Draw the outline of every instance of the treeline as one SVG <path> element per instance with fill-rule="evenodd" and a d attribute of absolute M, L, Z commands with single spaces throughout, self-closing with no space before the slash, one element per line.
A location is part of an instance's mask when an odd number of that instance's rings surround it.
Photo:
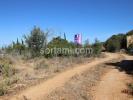
<path fill-rule="evenodd" d="M 42 47 L 43 49 L 47 47 L 47 42 L 49 31 L 43 32 L 45 31 L 43 31 L 38 27 L 35 26 L 28 35 L 24 35 L 23 39 L 21 39 L 21 41 L 17 39 L 17 41 L 13 41 L 11 44 L 6 47 L 2 47 L 3 51 L 4 51 L 9 54 L 16 55 L 20 55 L 28 58 L 41 56 L 41 54 L 40 54 Z"/>
<path fill-rule="evenodd" d="M 125 34 L 121 33 L 121 34 L 114 35 L 112 36 L 104 42 L 103 43 L 96 39 L 95 42 L 96 43 L 91 44 L 90 45 L 88 40 L 85 41 L 85 44 L 81 45 L 78 45 L 73 42 L 71 42 L 67 41 L 66 36 L 66 34 L 64 34 L 64 38 L 62 38 L 59 36 L 58 36 L 54 38 L 50 41 L 48 43 L 48 37 L 50 33 L 50 31 L 47 31 L 45 32 L 38 27 L 35 26 L 28 35 L 26 35 L 20 40 L 18 39 L 6 47 L 1 48 L 6 52 L 6 53 L 14 55 L 20 55 L 26 58 L 32 58 L 42 56 L 47 57 L 60 56 L 73 56 L 71 55 L 72 54 L 66 53 L 65 54 L 61 52 L 56 55 L 52 51 L 50 54 L 46 54 L 44 51 L 42 54 L 42 50 L 45 51 L 48 47 L 49 49 L 56 48 L 69 48 L 70 50 L 74 50 L 76 48 L 92 48 L 93 52 L 94 53 L 85 55 L 84 53 L 82 54 L 78 54 L 72 55 L 75 56 L 92 56 L 90 55 L 96 56 L 101 54 L 102 50 L 108 51 L 111 52 L 118 52 L 122 49 L 123 49 L 129 52 L 133 49 L 133 44 L 129 45 L 128 49 L 127 46 L 127 36 L 132 35 L 133 35 L 133 30 L 128 32 Z"/>
<path fill-rule="evenodd" d="M 104 44 L 104 48 L 105 47 L 107 51 L 112 52 L 118 52 L 122 49 L 126 50 L 126 51 L 130 52 L 131 49 L 133 49 L 133 44 L 130 44 L 127 48 L 127 36 L 133 35 L 133 30 L 130 31 L 125 34 L 122 33 L 115 35 L 112 36 L 108 39 L 107 40 Z"/>
<path fill-rule="evenodd" d="M 6 53 L 14 55 L 20 55 L 27 58 L 32 58 L 42 56 L 46 57 L 61 56 L 72 56 L 69 53 L 65 54 L 67 53 L 63 54 L 62 52 L 57 54 L 58 55 L 54 55 L 52 51 L 50 54 L 42 53 L 42 49 L 43 50 L 45 51 L 48 47 L 49 49 L 56 48 L 69 48 L 70 50 L 74 50 L 76 48 L 93 48 L 93 54 L 90 54 L 86 55 L 82 54 L 78 55 L 76 54 L 73 56 L 87 56 L 96 55 L 100 55 L 100 54 L 102 50 L 102 46 L 101 42 L 100 42 L 96 39 L 94 44 L 90 45 L 89 42 L 90 41 L 86 41 L 84 45 L 80 45 L 76 44 L 73 42 L 71 42 L 67 41 L 66 36 L 64 33 L 64 38 L 62 38 L 59 36 L 58 36 L 54 38 L 50 41 L 48 43 L 48 38 L 50 31 L 47 31 L 45 32 L 38 27 L 35 26 L 31 32 L 27 35 L 25 35 L 23 39 L 22 38 L 20 42 L 17 38 L 17 41 L 13 42 L 9 46 L 5 47 L 2 48 L 2 49 L 7 52 Z"/>

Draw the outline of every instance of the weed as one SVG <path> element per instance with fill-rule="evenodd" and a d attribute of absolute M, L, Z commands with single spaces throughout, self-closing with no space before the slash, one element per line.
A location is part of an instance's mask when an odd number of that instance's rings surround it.
<path fill-rule="evenodd" d="M 0 96 L 4 96 L 2 95 L 6 94 L 8 86 L 3 82 L 1 82 L 0 85 Z"/>
<path fill-rule="evenodd" d="M 11 77 L 9 76 L 15 75 L 16 71 L 14 67 L 9 65 L 10 64 L 0 64 L 0 73 L 3 75 L 1 76 L 7 77 Z"/>
<path fill-rule="evenodd" d="M 47 69 L 49 67 L 48 64 L 44 63 L 46 62 L 42 60 L 41 62 L 37 63 L 35 67 L 33 68 L 36 70 L 43 69 Z"/>

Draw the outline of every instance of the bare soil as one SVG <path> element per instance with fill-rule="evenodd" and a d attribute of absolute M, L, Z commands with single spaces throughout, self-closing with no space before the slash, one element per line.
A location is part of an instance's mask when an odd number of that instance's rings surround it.
<path fill-rule="evenodd" d="M 19 100 L 27 98 L 27 99 L 34 100 L 44 100 L 44 96 L 47 95 L 56 89 L 56 88 L 64 86 L 64 84 L 70 80 L 70 78 L 71 78 L 76 75 L 80 75 L 84 72 L 92 67 L 97 66 L 95 65 L 101 64 L 105 62 L 113 59 L 118 57 L 118 55 L 117 54 L 113 54 L 107 53 L 107 57 L 105 58 L 99 58 L 98 60 L 98 58 L 94 61 L 87 64 L 81 65 L 77 67 L 75 67 L 71 69 L 64 72 L 60 73 L 54 77 L 35 86 L 33 86 L 19 93 L 14 96 L 12 96 L 11 95 L 10 100 Z"/>
<path fill-rule="evenodd" d="M 123 71 L 115 68 L 111 70 L 102 77 L 100 82 L 99 83 L 95 88 L 93 93 L 95 94 L 93 94 L 94 98 L 92 99 L 97 100 L 104 100 L 102 99 L 107 100 L 133 100 L 133 97 L 132 97 L 125 93 L 123 93 L 121 92 L 125 89 L 127 89 L 127 84 L 131 82 L 132 80 L 132 76 L 128 74 L 127 75 L 127 70 L 124 71 L 124 68 Z M 133 57 L 131 56 L 124 55 L 125 59 L 123 60 L 126 61 L 133 60 Z M 123 66 L 127 68 L 126 69 L 130 67 L 131 66 L 133 67 L 132 65 L 129 65 L 129 62 L 124 62 L 127 63 Z M 121 69 L 123 65 L 121 65 L 125 63 L 123 63 L 120 65 Z"/>
<path fill-rule="evenodd" d="M 23 90 L 22 90 L 14 95 L 10 95 L 1 99 L 2 100 L 133 100 L 133 97 L 127 94 L 121 92 L 125 89 L 127 89 L 127 83 L 131 82 L 132 80 L 132 75 L 130 71 L 131 71 L 132 67 L 129 68 L 128 63 L 133 60 L 133 57 L 123 54 L 118 54 L 106 53 L 107 56 L 104 58 L 98 58 L 93 61 L 83 64 L 78 65 L 67 70 L 56 74 L 57 75 L 47 80 L 43 81 Z M 124 65 L 123 63 L 121 64 L 124 60 Z"/>

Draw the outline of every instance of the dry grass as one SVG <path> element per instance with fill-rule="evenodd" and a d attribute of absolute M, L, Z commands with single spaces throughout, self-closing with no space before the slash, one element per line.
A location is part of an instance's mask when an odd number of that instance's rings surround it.
<path fill-rule="evenodd" d="M 92 97 L 94 96 L 91 95 L 92 87 L 94 87 L 100 80 L 103 75 L 111 69 L 113 68 L 111 67 L 105 67 L 107 66 L 103 64 L 103 65 L 93 67 L 87 71 L 80 75 L 78 75 L 78 74 L 71 78 L 65 85 L 65 86 L 58 88 L 46 97 L 45 95 L 44 99 L 47 100 L 92 100 Z M 112 62 L 111 60 L 110 62 Z"/>
<path fill-rule="evenodd" d="M 34 68 L 36 70 L 42 69 L 40 70 L 44 69 L 47 69 L 49 66 L 46 61 L 47 60 L 42 59 L 42 60 L 37 62 Z"/>
<path fill-rule="evenodd" d="M 100 65 L 102 66 L 97 66 L 92 68 L 88 71 L 87 71 L 81 75 L 76 75 L 69 80 L 65 85 L 65 86 L 58 88 L 46 97 L 43 98 L 46 100 L 91 100 L 92 97 L 93 96 L 88 93 L 90 92 L 92 87 L 96 85 L 95 84 L 100 80 L 100 78 L 107 70 L 104 65 Z"/>
<path fill-rule="evenodd" d="M 7 66 L 4 66 L 4 72 L 6 77 L 4 77 L 0 76 L 1 82 L 2 82 L 0 87 L 1 95 L 7 94 L 14 93 L 17 91 L 21 90 L 25 88 L 39 83 L 40 82 L 45 80 L 51 77 L 52 77 L 58 73 L 64 71 L 73 67 L 76 65 L 82 64 L 86 62 L 92 61 L 94 58 L 75 57 L 56 57 L 47 59 L 42 57 L 37 58 L 28 60 L 21 59 L 21 57 L 16 57 L 8 56 L 5 57 L 0 59 L 0 62 L 3 62 L 4 60 L 4 64 Z M 8 77 L 11 76 L 13 77 Z M 3 83 L 4 81 L 4 85 Z"/>
<path fill-rule="evenodd" d="M 14 76 L 10 78 L 7 78 L 3 79 L 0 83 L 0 96 L 7 94 L 10 90 L 13 84 L 16 84 L 19 80 L 19 78 L 15 76 Z"/>

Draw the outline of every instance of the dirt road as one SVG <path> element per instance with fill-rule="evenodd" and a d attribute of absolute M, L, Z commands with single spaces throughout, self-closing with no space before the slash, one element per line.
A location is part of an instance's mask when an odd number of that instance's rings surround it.
<path fill-rule="evenodd" d="M 28 88 L 25 90 L 12 97 L 10 97 L 10 100 L 21 100 L 25 99 L 25 98 L 29 100 L 29 99 L 32 100 L 42 100 L 44 95 L 48 94 L 57 88 L 62 86 L 68 81 L 69 81 L 70 78 L 77 74 L 80 74 L 92 67 L 94 66 L 105 62 L 118 57 L 118 54 L 113 54 L 107 53 L 107 57 L 105 58 L 99 58 L 99 59 L 87 64 L 80 66 L 74 68 L 67 71 L 61 73 L 51 79 L 50 79 L 39 84 L 35 86 Z"/>
<path fill-rule="evenodd" d="M 124 66 L 122 64 L 126 63 L 127 62 L 127 64 L 125 64 L 124 68 L 125 67 L 126 69 L 124 70 L 123 68 L 123 71 L 121 71 L 117 69 L 113 69 L 104 75 L 99 84 L 97 84 L 99 85 L 95 87 L 94 92 L 95 90 L 94 96 L 94 100 L 133 100 L 133 98 L 129 98 L 129 95 L 122 93 L 122 90 L 127 88 L 126 84 L 127 84 L 131 77 L 130 78 L 126 72 L 127 71 L 128 71 L 127 69 L 129 66 L 128 67 L 129 62 L 127 61 L 129 61 L 133 60 L 133 57 L 132 56 L 128 56 L 124 55 L 125 57 L 124 63 L 121 64 L 120 67 Z"/>

